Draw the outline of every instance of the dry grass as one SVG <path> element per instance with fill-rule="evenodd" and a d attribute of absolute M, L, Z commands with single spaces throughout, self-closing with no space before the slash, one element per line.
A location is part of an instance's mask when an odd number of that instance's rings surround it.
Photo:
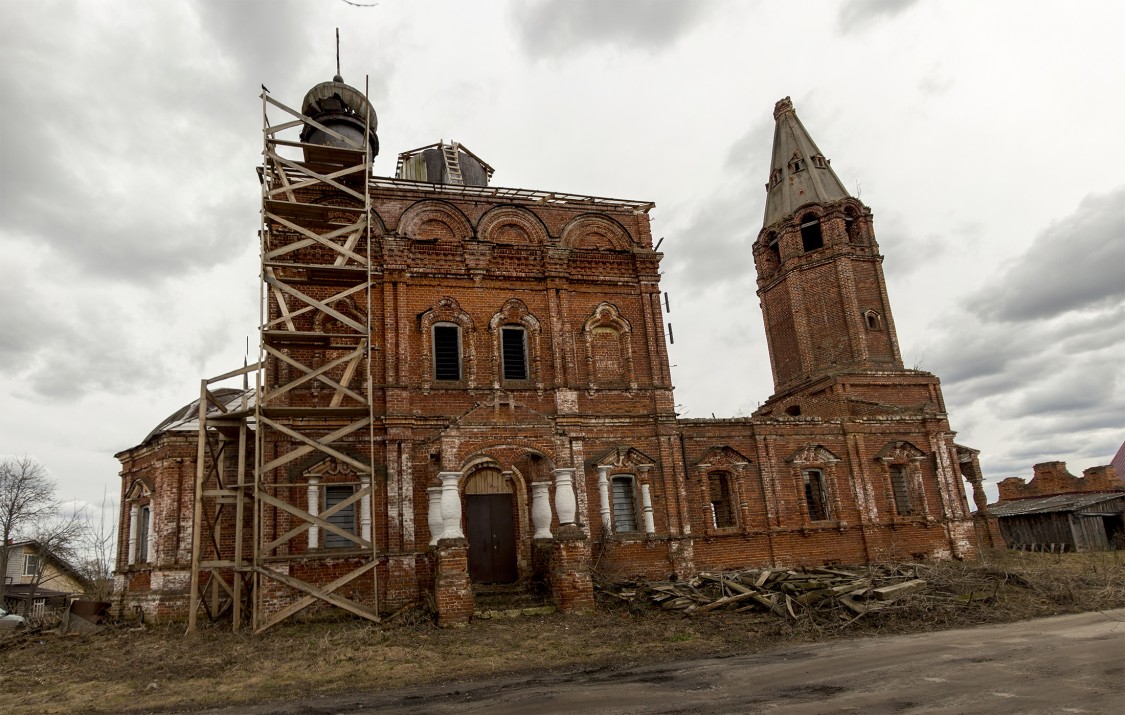
<path fill-rule="evenodd" d="M 421 618 L 400 618 L 383 627 L 353 620 L 286 625 L 256 637 L 213 626 L 187 639 L 179 626 L 142 628 L 112 627 L 93 635 L 60 637 L 52 633 L 0 634 L 0 701 L 10 713 L 132 712 L 194 708 L 481 678 L 545 669 L 582 669 L 775 648 L 788 644 L 852 636 L 926 631 L 1125 606 L 1125 565 L 1113 554 L 1034 554 L 1000 551 L 973 563 L 919 564 L 919 574 L 931 584 L 926 593 L 906 598 L 892 608 L 854 619 L 854 614 L 809 612 L 795 622 L 760 614 L 713 613 L 690 618 L 645 607 L 608 603 L 596 614 L 476 622 L 465 628 L 440 630 Z"/>

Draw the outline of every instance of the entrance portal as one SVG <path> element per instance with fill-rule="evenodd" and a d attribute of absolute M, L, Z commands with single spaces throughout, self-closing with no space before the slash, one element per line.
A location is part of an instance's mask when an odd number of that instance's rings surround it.
<path fill-rule="evenodd" d="M 469 480 L 465 488 L 469 573 L 473 583 L 509 583 L 517 580 L 516 550 L 514 520 L 514 502 L 511 483 L 497 469 L 484 469 L 475 473 Z"/>

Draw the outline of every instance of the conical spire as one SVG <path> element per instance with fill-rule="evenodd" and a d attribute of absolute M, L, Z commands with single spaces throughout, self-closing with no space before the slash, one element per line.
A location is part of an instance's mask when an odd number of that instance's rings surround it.
<path fill-rule="evenodd" d="M 764 225 L 769 226 L 795 213 L 801 206 L 811 203 L 827 203 L 846 198 L 850 195 L 795 113 L 790 97 L 786 97 L 775 104 L 774 114 L 776 122 L 770 175 L 766 185 L 767 191 Z"/>

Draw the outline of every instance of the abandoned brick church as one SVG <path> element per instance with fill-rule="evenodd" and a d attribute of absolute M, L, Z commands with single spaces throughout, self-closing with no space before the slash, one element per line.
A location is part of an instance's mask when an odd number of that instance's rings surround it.
<path fill-rule="evenodd" d="M 566 611 L 594 606 L 593 576 L 681 578 L 704 569 L 973 556 L 977 547 L 963 476 L 983 503 L 976 451 L 954 444 L 937 376 L 903 367 L 870 210 L 846 189 L 785 98 L 778 103 L 763 227 L 752 246 L 776 392 L 748 419 L 680 419 L 675 412 L 658 274 L 662 255 L 654 250 L 646 202 L 490 186 L 492 168 L 462 145 L 443 142 L 400 154 L 394 179 L 371 176 L 371 160 L 379 149 L 374 112 L 366 96 L 337 77 L 310 90 L 298 111 L 263 93 L 265 152 L 259 175 L 262 191 L 262 310 L 260 363 L 203 382 L 199 399 L 171 416 L 137 446 L 123 451 L 117 606 L 158 618 L 224 618 L 261 630 L 299 613 L 335 606 L 368 619 L 413 603 L 430 603 L 444 625 L 468 620 L 482 591 L 500 584 L 541 596 Z"/>

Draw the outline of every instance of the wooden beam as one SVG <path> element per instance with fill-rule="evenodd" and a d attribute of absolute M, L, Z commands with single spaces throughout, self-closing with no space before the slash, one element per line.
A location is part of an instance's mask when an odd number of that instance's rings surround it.
<path fill-rule="evenodd" d="M 345 530 L 318 516 L 313 516 L 306 511 L 295 506 L 268 493 L 261 493 L 258 499 L 292 515 L 328 530 L 357 544 L 361 547 L 367 548 L 372 544 L 363 538 Z M 276 540 L 260 549 L 259 556 L 264 556 L 283 541 Z M 355 494 L 343 503 L 355 502 Z M 325 513 L 330 515 L 339 510 L 334 508 Z"/>
<path fill-rule="evenodd" d="M 305 596 L 276 614 L 265 624 L 257 628 L 255 632 L 260 633 L 296 613 L 315 602 L 320 596 L 314 594 Z M 371 570 L 377 565 L 377 561 L 372 560 L 324 587 L 322 591 L 330 594 L 339 588 Z M 381 619 L 372 612 L 365 609 L 364 613 L 357 614 L 378 623 Z M 258 570 L 268 577 L 278 572 L 258 566 Z M 293 585 L 299 590 L 305 590 Z M 342 595 L 337 597 L 343 599 Z M 348 603 L 355 603 L 349 600 Z"/>

